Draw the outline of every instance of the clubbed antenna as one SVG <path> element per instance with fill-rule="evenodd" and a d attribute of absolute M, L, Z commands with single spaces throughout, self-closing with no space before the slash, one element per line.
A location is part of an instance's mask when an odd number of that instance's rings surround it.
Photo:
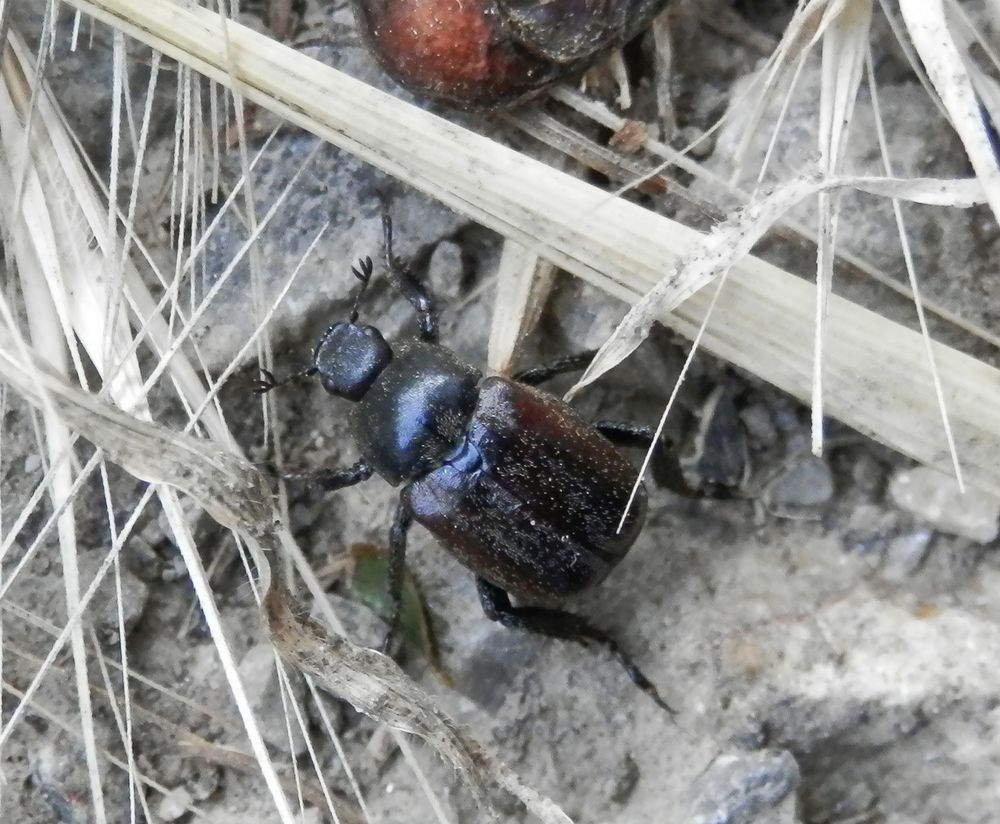
<path fill-rule="evenodd" d="M 362 286 L 356 298 L 349 317 L 349 322 L 353 324 L 358 320 L 360 303 L 366 291 L 372 276 L 373 270 L 373 263 L 371 257 L 366 257 L 359 260 L 357 267 L 352 267 L 351 270 L 355 277 L 361 282 Z"/>

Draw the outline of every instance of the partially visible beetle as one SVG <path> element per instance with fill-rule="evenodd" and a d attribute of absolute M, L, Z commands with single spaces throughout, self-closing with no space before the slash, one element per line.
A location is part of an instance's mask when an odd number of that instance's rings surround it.
<path fill-rule="evenodd" d="M 280 382 L 266 370 L 254 390 L 262 394 L 301 376 L 318 376 L 325 391 L 354 402 L 350 422 L 362 459 L 348 468 L 285 476 L 310 479 L 329 491 L 348 487 L 378 474 L 393 485 L 403 484 L 390 537 L 390 594 L 395 608 L 384 650 L 398 627 L 407 530 L 416 519 L 477 576 L 478 590 L 485 616 L 507 627 L 605 647 L 621 662 L 631 679 L 661 707 L 670 710 L 651 683 L 610 637 L 573 613 L 533 606 L 512 606 L 510 595 L 530 600 L 565 597 L 598 584 L 622 558 L 640 533 L 645 518 L 646 494 L 643 486 L 629 507 L 636 471 L 612 444 L 649 445 L 653 433 L 642 427 L 606 421 L 590 424 L 559 399 L 532 387 L 552 376 L 582 367 L 593 355 L 592 351 L 508 378 L 496 376 L 483 379 L 480 372 L 437 343 L 437 320 L 430 294 L 392 251 L 392 221 L 383 213 L 385 264 L 391 278 L 419 315 L 420 338 L 391 347 L 375 327 L 357 323 L 361 299 L 373 273 L 373 262 L 367 257 L 353 271 L 363 285 L 348 320 L 330 326 L 317 344 L 310 367 Z"/>
<path fill-rule="evenodd" d="M 386 71 L 402 85 L 418 93 L 465 108 L 492 109 L 509 106 L 566 77 L 580 73 L 611 47 L 626 43 L 644 29 L 670 0 L 352 0 L 361 34 Z"/>

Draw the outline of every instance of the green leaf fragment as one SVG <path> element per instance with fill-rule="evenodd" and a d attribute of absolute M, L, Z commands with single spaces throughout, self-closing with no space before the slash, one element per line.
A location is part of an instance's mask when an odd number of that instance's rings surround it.
<path fill-rule="evenodd" d="M 381 547 L 367 543 L 356 543 L 349 550 L 351 561 L 348 586 L 352 598 L 370 609 L 386 621 L 390 619 L 391 605 L 388 591 L 389 559 L 388 553 Z M 414 578 L 409 571 L 404 570 L 400 619 L 400 632 L 404 643 L 424 656 L 437 676 L 448 686 L 453 686 L 453 679 L 442 667 L 437 645 L 429 619 L 428 613 Z"/>

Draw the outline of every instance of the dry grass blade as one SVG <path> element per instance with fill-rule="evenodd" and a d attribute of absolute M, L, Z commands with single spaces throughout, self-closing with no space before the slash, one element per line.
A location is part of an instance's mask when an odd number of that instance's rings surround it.
<path fill-rule="evenodd" d="M 722 215 L 735 204 L 745 204 L 751 195 L 721 177 L 701 163 L 664 143 L 647 136 L 643 143 L 644 150 L 663 161 L 651 170 L 633 178 L 616 192 L 620 194 L 657 180 L 659 190 L 665 187 L 674 193 L 689 199 L 694 206 L 709 216 Z M 555 99 L 613 132 L 618 132 L 627 127 L 628 121 L 614 113 L 603 104 L 566 87 L 559 87 L 551 93 Z M 910 288 L 868 261 L 840 248 L 837 253 L 837 260 L 844 273 L 856 278 L 868 278 L 910 301 L 914 298 Z M 927 311 L 954 327 L 1000 350 L 1000 336 L 923 295 L 922 304 Z M 771 229 L 775 235 L 799 246 L 816 243 L 815 232 L 798 221 L 787 217 Z M 710 190 L 709 198 L 695 196 L 681 185 L 675 176 L 667 176 L 671 166 L 690 174 Z M 996 89 L 997 111 L 1000 112 L 1000 85 L 993 84 Z M 580 142 L 588 140 L 579 132 L 573 131 L 574 138 Z M 616 164 L 623 172 L 627 167 L 618 159 Z"/>
<path fill-rule="evenodd" d="M 947 205 L 964 208 L 983 202 L 983 191 L 977 180 L 894 179 L 890 178 L 826 178 L 815 174 L 800 177 L 749 203 L 728 220 L 703 238 L 689 256 L 678 262 L 676 269 L 661 280 L 635 304 L 600 350 L 584 374 L 570 391 L 571 396 L 622 361 L 646 338 L 653 323 L 676 309 L 693 293 L 744 259 L 765 233 L 797 204 L 816 194 L 850 188 L 876 195 L 931 205 Z"/>
<path fill-rule="evenodd" d="M 512 367 L 517 348 L 537 322 L 553 281 L 554 269 L 548 262 L 540 259 L 537 254 L 515 242 L 509 240 L 504 245 L 497 273 L 496 292 L 488 349 L 488 366 L 500 373 L 508 373 Z"/>
<path fill-rule="evenodd" d="M 871 0 L 847 0 L 824 32 L 822 54 L 822 76 L 818 131 L 821 169 L 826 176 L 832 176 L 840 171 L 861 78 L 864 56 L 867 49 L 872 13 Z M 824 406 L 823 377 L 827 305 L 832 288 L 835 249 L 840 200 L 838 191 L 820 192 L 817 256 L 817 284 L 814 340 L 813 385 L 811 410 L 812 424 L 812 448 L 815 455 L 823 454 L 823 410 Z"/>
<path fill-rule="evenodd" d="M 961 54 L 950 32 L 942 0 L 900 0 L 900 10 L 908 32 L 934 86 L 948 112 L 952 124 L 962 141 L 971 164 L 987 193 L 987 199 L 997 220 L 1000 220 L 1000 166 L 981 115 L 974 85 Z"/>

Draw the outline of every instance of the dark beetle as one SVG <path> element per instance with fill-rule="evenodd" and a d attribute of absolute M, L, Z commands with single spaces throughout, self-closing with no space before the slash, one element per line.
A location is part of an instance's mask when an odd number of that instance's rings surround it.
<path fill-rule="evenodd" d="M 582 367 L 594 353 L 588 352 L 510 378 L 486 377 L 437 342 L 437 321 L 428 291 L 392 253 L 392 226 L 387 214 L 383 217 L 386 269 L 419 315 L 420 337 L 391 348 L 376 328 L 357 323 L 359 303 L 374 269 L 369 258 L 353 271 L 363 285 L 348 321 L 329 326 L 314 350 L 312 366 L 280 383 L 266 370 L 255 388 L 260 394 L 300 376 L 318 376 L 326 392 L 355 402 L 349 422 L 363 459 L 348 468 L 285 476 L 312 480 L 328 490 L 342 489 L 378 474 L 393 485 L 403 485 L 390 537 L 390 590 L 394 611 L 385 650 L 398 626 L 407 530 L 416 519 L 477 576 L 478 591 L 486 616 L 508 627 L 606 647 L 619 659 L 634 682 L 664 708 L 670 710 L 648 680 L 608 635 L 572 613 L 532 606 L 512 606 L 510 598 L 549 599 L 571 595 L 601 582 L 634 542 L 645 520 L 646 494 L 642 486 L 629 507 L 636 471 L 612 444 L 648 445 L 653 435 L 644 428 L 612 422 L 587 423 L 562 401 L 531 386 L 558 374 Z"/>
<path fill-rule="evenodd" d="M 359 30 L 387 72 L 404 86 L 420 94 L 465 108 L 492 109 L 511 105 L 559 80 L 580 73 L 608 48 L 626 43 L 649 25 L 670 0 L 353 0 Z"/>

